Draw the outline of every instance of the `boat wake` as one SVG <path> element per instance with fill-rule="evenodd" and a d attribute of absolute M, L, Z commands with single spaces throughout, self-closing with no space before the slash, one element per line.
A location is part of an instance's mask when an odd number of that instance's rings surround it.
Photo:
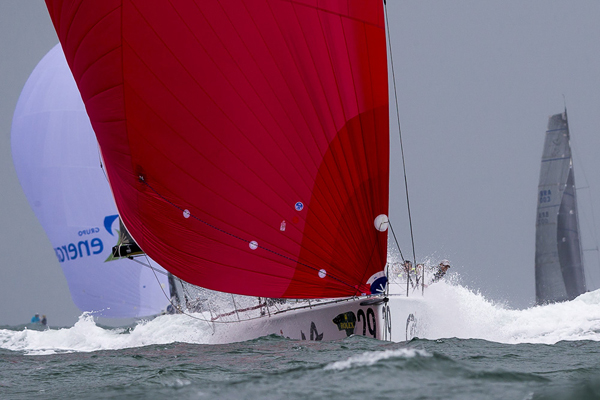
<path fill-rule="evenodd" d="M 425 300 L 427 306 L 424 315 L 417 315 L 418 325 L 418 337 L 433 340 L 442 338 L 479 339 L 508 344 L 525 343 L 553 344 L 564 340 L 568 341 L 587 340 L 600 341 L 600 290 L 583 294 L 572 301 L 516 310 L 488 301 L 483 295 L 458 284 L 440 282 L 427 288 Z M 73 327 L 40 331 L 26 329 L 20 330 L 0 329 L 0 348 L 13 351 L 21 351 L 27 354 L 49 354 L 65 352 L 88 352 L 102 350 L 113 350 L 179 342 L 195 344 L 210 344 L 214 342 L 213 328 L 209 323 L 183 315 L 163 315 L 147 321 L 142 321 L 129 328 L 105 328 L 98 326 L 90 314 L 83 314 Z"/>
<path fill-rule="evenodd" d="M 583 294 L 571 301 L 532 307 L 524 310 L 515 310 L 487 300 L 482 294 L 474 292 L 460 285 L 441 282 L 429 287 L 426 294 L 427 312 L 419 329 L 419 336 L 428 339 L 435 339 L 453 337 L 464 339 L 480 339 L 507 344 L 526 343 L 554 344 L 560 341 L 592 340 L 600 342 L 600 290 Z"/>

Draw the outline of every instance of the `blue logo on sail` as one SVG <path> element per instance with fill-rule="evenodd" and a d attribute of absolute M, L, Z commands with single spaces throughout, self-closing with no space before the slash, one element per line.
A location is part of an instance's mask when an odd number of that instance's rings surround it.
<path fill-rule="evenodd" d="M 91 239 L 81 238 L 83 239 L 76 242 L 69 243 L 65 245 L 54 248 L 58 261 L 61 263 L 85 257 L 101 254 L 104 250 L 104 245 L 102 241 L 99 237 L 92 237 Z M 104 227 L 110 234 L 114 236 L 112 229 L 112 225 L 119 215 L 109 215 L 104 218 Z M 78 231 L 78 235 L 80 236 L 96 234 L 100 233 L 100 229 L 97 227 Z"/>
<path fill-rule="evenodd" d="M 113 232 L 112 231 L 112 225 L 114 221 L 118 218 L 118 215 L 109 215 L 111 216 L 106 216 L 104 219 L 104 226 L 107 231 L 112 235 L 114 236 Z"/>

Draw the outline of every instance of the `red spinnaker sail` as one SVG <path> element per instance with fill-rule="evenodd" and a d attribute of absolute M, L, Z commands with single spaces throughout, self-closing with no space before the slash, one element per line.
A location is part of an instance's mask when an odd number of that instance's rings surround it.
<path fill-rule="evenodd" d="M 374 220 L 379 214 L 388 214 L 389 170 L 388 81 L 383 6 L 380 0 L 98 0 L 45 0 L 96 133 L 119 213 L 136 242 L 160 265 L 187 282 L 215 290 L 248 295 L 283 298 L 316 298 L 349 296 L 369 292 L 372 277 L 385 268 L 387 252 L 387 232 L 375 229 Z"/>

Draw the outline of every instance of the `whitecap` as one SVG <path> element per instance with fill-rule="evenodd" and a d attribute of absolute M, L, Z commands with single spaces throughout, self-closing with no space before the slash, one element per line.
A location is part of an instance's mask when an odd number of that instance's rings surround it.
<path fill-rule="evenodd" d="M 348 358 L 347 360 L 333 362 L 324 367 L 325 370 L 342 370 L 357 367 L 370 366 L 382 360 L 393 358 L 413 358 L 418 356 L 427 357 L 431 357 L 433 355 L 424 350 L 416 349 L 397 349 L 395 350 L 389 350 L 372 352 L 368 352 Z"/>

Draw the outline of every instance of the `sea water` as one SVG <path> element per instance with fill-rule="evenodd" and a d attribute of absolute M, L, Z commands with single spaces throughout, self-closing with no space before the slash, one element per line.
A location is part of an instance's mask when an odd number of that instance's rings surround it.
<path fill-rule="evenodd" d="M 97 325 L 92 317 L 83 315 L 73 327 L 41 331 L 29 330 L 22 327 L 1 327 L 0 332 L 0 399 L 62 398 L 101 399 L 109 398 L 124 399 L 406 399 L 600 399 L 600 291 L 587 293 L 570 302 L 515 310 L 488 301 L 482 296 L 459 285 L 441 282 L 428 288 L 426 296 L 431 312 L 419 328 L 421 337 L 408 342 L 392 343 L 356 336 L 337 341 L 320 342 L 296 341 L 273 335 L 243 342 L 223 345 L 210 344 L 213 331 L 207 323 L 182 315 L 163 316 L 125 328 L 108 328 Z"/>

